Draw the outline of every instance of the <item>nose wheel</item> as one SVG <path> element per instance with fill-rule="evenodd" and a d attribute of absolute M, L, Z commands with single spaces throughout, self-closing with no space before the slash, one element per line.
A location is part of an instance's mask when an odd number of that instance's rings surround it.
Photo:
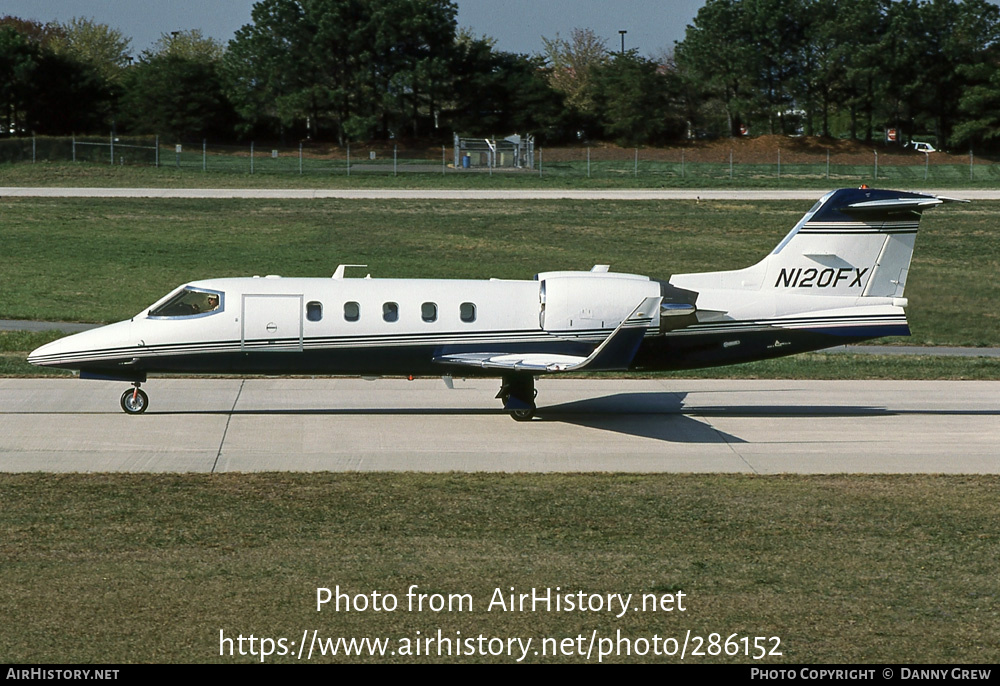
<path fill-rule="evenodd" d="M 126 414 L 135 415 L 145 412 L 148 407 L 148 397 L 146 393 L 139 388 L 139 384 L 135 383 L 133 389 L 125 391 L 121 397 L 121 407 Z"/>

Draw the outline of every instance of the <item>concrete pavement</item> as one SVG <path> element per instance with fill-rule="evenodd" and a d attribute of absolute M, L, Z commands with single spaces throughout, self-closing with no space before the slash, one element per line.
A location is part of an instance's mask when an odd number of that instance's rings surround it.
<path fill-rule="evenodd" d="M 349 471 L 626 472 L 832 473 L 1000 473 L 1000 382 L 922 381 L 796 381 L 540 379 L 537 418 L 529 423 L 513 422 L 498 405 L 495 380 L 456 380 L 452 391 L 438 380 L 293 379 L 154 379 L 143 386 L 150 396 L 150 410 L 142 416 L 126 416 L 117 404 L 127 384 L 69 379 L 0 379 L 0 471 L 94 472 Z"/>

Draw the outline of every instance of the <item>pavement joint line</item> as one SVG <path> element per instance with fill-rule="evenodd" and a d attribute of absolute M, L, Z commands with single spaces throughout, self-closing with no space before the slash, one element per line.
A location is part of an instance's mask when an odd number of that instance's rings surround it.
<path fill-rule="evenodd" d="M 246 381 L 246 379 L 242 379 L 239 387 L 232 407 L 228 415 L 225 427 L 222 434 L 218 451 L 212 466 L 210 473 L 216 473 L 218 465 L 225 443 L 231 421 Z"/>

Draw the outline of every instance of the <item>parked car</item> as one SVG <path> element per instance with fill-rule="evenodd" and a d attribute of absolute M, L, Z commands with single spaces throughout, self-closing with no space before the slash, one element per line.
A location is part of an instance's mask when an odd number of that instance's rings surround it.
<path fill-rule="evenodd" d="M 925 142 L 914 141 L 910 141 L 909 145 L 917 152 L 922 152 L 926 154 L 937 152 L 936 148 L 932 144 Z"/>

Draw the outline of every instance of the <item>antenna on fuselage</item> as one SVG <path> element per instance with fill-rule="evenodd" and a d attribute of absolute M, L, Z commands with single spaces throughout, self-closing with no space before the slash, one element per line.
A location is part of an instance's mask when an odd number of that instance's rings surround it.
<path fill-rule="evenodd" d="M 343 279 L 345 276 L 345 272 L 346 268 L 350 267 L 355 268 L 365 268 L 369 265 L 355 264 L 340 264 L 337 268 L 332 276 L 333 279 Z"/>

